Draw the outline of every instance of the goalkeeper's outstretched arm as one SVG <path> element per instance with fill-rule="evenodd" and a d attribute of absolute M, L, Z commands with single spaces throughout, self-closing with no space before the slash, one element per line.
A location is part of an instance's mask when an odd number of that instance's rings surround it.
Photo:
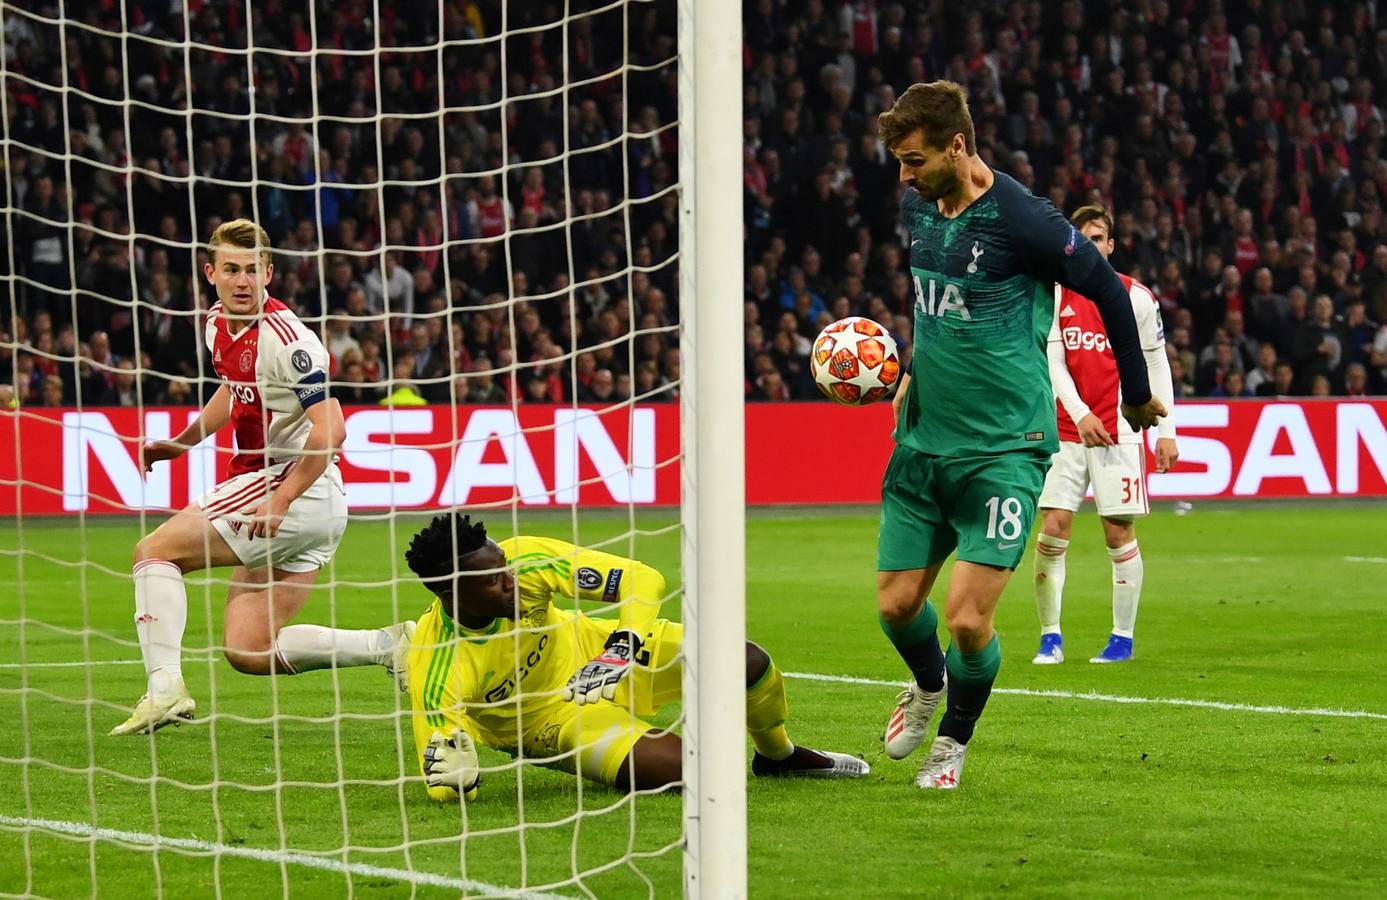
<path fill-rule="evenodd" d="M 620 683 L 642 659 L 643 642 L 654 626 L 665 594 L 665 580 L 657 570 L 636 560 L 570 546 L 574 568 L 573 579 L 555 579 L 550 585 L 553 590 L 566 596 L 620 604 L 620 626 L 610 634 L 602 652 L 576 672 L 563 691 L 563 698 L 583 705 L 600 699 L 613 700 Z"/>

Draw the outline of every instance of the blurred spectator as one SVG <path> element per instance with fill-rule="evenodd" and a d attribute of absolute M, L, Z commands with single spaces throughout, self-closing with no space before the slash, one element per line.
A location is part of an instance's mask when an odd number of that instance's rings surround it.
<path fill-rule="evenodd" d="M 476 369 L 466 377 L 467 390 L 464 396 L 467 403 L 482 405 L 500 405 L 509 403 L 506 393 L 495 381 L 492 369 L 493 365 L 492 361 L 486 357 L 480 357 L 475 360 Z"/>
<path fill-rule="evenodd" d="M 1277 355 L 1274 345 L 1270 343 L 1262 343 L 1258 349 L 1256 367 L 1247 373 L 1246 387 L 1259 397 L 1270 393 L 1274 383 Z M 1262 391 L 1265 385 L 1266 391 Z"/>
<path fill-rule="evenodd" d="M 1342 360 L 1344 341 L 1334 322 L 1333 302 L 1329 296 L 1322 294 L 1316 297 L 1311 318 L 1304 322 L 1297 332 L 1292 350 L 1292 360 L 1304 390 L 1312 394 L 1315 378 L 1323 377 L 1328 384 L 1332 375 L 1338 372 Z"/>
<path fill-rule="evenodd" d="M 1255 396 L 1254 392 L 1247 387 L 1243 373 L 1236 370 L 1227 372 L 1222 384 L 1212 389 L 1209 393 L 1210 397 L 1238 398 Z"/>
<path fill-rule="evenodd" d="M 64 394 L 64 382 L 61 376 L 55 375 L 48 375 L 43 380 L 40 401 L 42 406 L 53 407 L 58 407 L 66 405 Z"/>
<path fill-rule="evenodd" d="M 1345 371 L 1345 395 L 1351 397 L 1362 397 L 1368 395 L 1368 384 L 1367 371 L 1363 364 L 1355 362 L 1348 365 Z"/>
<path fill-rule="evenodd" d="M 132 360 L 124 359 L 118 365 L 118 370 L 113 379 L 111 391 L 102 399 L 107 405 L 130 406 L 137 406 L 140 401 L 136 388 L 136 368 Z"/>
<path fill-rule="evenodd" d="M 1284 397 L 1294 393 L 1295 383 L 1295 370 L 1289 362 L 1279 361 L 1276 365 L 1272 390 L 1262 396 L 1271 396 Z"/>

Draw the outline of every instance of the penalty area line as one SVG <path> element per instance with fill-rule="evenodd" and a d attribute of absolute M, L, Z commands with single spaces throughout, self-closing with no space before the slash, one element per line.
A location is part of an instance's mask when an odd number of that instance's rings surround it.
<path fill-rule="evenodd" d="M 340 860 L 298 852 L 263 849 L 214 843 L 192 838 L 179 838 L 99 827 L 87 823 L 0 815 L 0 826 L 11 830 L 36 829 L 67 835 L 155 849 L 172 849 L 254 860 L 267 863 L 291 865 L 365 877 L 384 878 L 416 885 L 454 889 L 485 897 L 525 898 L 529 900 L 567 900 L 562 895 L 534 892 L 432 873 L 360 863 L 345 863 Z"/>
<path fill-rule="evenodd" d="M 1255 705 L 1181 698 L 1140 697 L 1059 690 L 1037 690 L 1021 688 L 993 688 L 993 694 L 1054 699 L 1065 699 L 1120 704 L 1173 706 L 1261 714 L 1381 720 L 1387 720 L 1387 713 L 1325 708 L 1300 708 L 1280 706 Z M 900 688 L 904 682 L 846 676 L 809 673 L 783 672 L 784 677 L 803 680 L 867 685 Z"/>

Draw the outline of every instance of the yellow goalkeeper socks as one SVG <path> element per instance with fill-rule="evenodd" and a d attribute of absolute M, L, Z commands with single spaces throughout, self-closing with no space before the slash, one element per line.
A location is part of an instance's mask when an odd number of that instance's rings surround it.
<path fill-rule="evenodd" d="M 747 727 L 757 752 L 772 759 L 784 759 L 793 752 L 794 746 L 789 738 L 784 724 L 788 716 L 788 708 L 783 677 L 779 669 L 772 662 L 766 672 L 755 684 L 748 688 L 746 697 Z"/>

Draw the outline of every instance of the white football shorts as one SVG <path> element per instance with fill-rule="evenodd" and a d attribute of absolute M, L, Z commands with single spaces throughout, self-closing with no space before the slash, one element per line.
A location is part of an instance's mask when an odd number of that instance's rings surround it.
<path fill-rule="evenodd" d="M 1085 498 L 1088 488 L 1092 484 L 1098 514 L 1105 517 L 1128 518 L 1144 516 L 1149 513 L 1149 502 L 1146 492 L 1145 450 L 1141 443 L 1129 443 L 1106 447 L 1088 448 L 1077 442 L 1061 441 L 1059 450 L 1053 457 L 1038 503 L 1039 507 L 1077 511 Z"/>
<path fill-rule="evenodd" d="M 259 537 L 252 540 L 247 535 L 251 514 L 284 479 L 295 461 L 273 464 L 265 469 L 240 475 L 219 484 L 196 501 L 245 567 L 252 569 L 270 567 L 293 573 L 311 572 L 323 568 L 333 556 L 347 525 L 347 505 L 345 489 L 337 466 L 331 463 L 322 475 L 292 503 L 276 535 L 271 538 Z"/>

